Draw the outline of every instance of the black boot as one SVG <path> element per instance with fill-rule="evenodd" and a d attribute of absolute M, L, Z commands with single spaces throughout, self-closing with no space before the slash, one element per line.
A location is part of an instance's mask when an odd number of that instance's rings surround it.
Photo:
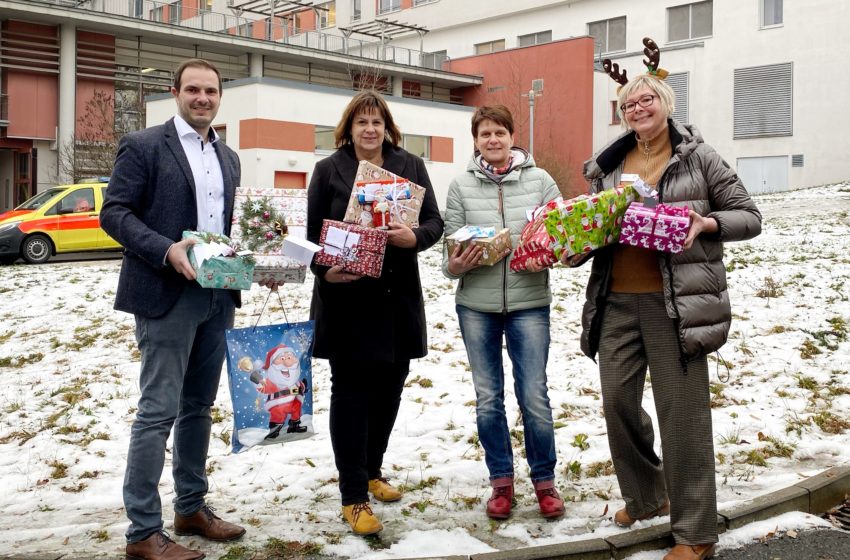
<path fill-rule="evenodd" d="M 283 426 L 283 423 L 274 423 L 270 422 L 269 425 L 270 432 L 265 436 L 264 440 L 271 440 L 276 439 L 279 435 Z"/>
<path fill-rule="evenodd" d="M 300 420 L 290 420 L 289 425 L 287 429 L 287 433 L 303 433 L 307 431 L 307 427 L 300 424 Z"/>

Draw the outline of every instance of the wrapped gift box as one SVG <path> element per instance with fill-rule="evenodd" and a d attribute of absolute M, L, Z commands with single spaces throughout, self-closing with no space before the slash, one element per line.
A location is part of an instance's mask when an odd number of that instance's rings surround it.
<path fill-rule="evenodd" d="M 658 204 L 654 206 L 647 206 L 639 202 L 632 202 L 625 213 L 619 239 L 619 243 L 670 253 L 677 253 L 681 252 L 690 227 L 689 208 L 685 206 L 674 206 L 663 204 Z"/>
<path fill-rule="evenodd" d="M 196 244 L 192 246 L 188 252 L 190 262 L 197 275 L 197 281 L 202 287 L 209 288 L 243 290 L 250 289 L 253 278 L 255 263 L 250 251 L 240 252 L 233 246 L 233 242 L 226 236 L 219 234 L 204 232 L 184 231 L 182 235 L 183 239 L 191 238 L 196 240 Z"/>
<path fill-rule="evenodd" d="M 320 265 L 329 266 L 341 265 L 346 272 L 378 278 L 381 274 L 388 235 L 385 230 L 367 227 L 327 219 L 323 221 L 320 237 L 321 250 L 315 255 L 315 262 Z"/>
<path fill-rule="evenodd" d="M 549 213 L 563 206 L 563 199 L 559 197 L 528 213 L 530 221 L 524 227 L 517 247 L 511 256 L 510 267 L 512 271 L 517 272 L 526 270 L 528 261 L 534 259 L 546 266 L 551 266 L 558 262 L 554 252 L 556 240 L 547 230 L 545 221 Z"/>
<path fill-rule="evenodd" d="M 284 243 L 287 238 L 306 239 L 307 189 L 287 189 L 256 187 L 241 187 L 236 189 L 231 237 L 241 248 L 253 251 L 256 262 L 254 281 L 299 282 L 304 282 L 306 276 L 307 264 L 288 254 L 288 244 Z"/>
<path fill-rule="evenodd" d="M 629 183 L 590 196 L 584 195 L 561 202 L 557 208 L 550 211 L 544 221 L 548 232 L 554 237 L 553 251 L 556 258 L 560 260 L 565 252 L 568 257 L 577 254 L 586 253 L 618 241 L 624 214 L 629 204 L 635 200 L 635 191 Z"/>
<path fill-rule="evenodd" d="M 472 243 L 481 247 L 483 251 L 479 264 L 491 266 L 502 260 L 502 253 L 512 248 L 509 229 L 502 229 L 498 231 L 491 227 L 482 227 L 465 225 L 450 236 L 446 237 L 447 251 L 450 256 L 459 243 L 464 251 Z"/>
<path fill-rule="evenodd" d="M 390 221 L 403 223 L 414 229 L 419 226 L 418 218 L 423 203 L 426 189 L 373 164 L 367 161 L 360 161 L 348 206 L 343 221 L 367 227 L 387 228 Z"/>

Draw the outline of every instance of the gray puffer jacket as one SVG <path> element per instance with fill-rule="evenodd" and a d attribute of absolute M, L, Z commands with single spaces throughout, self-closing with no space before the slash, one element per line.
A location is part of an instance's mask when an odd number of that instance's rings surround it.
<path fill-rule="evenodd" d="M 480 169 L 473 155 L 464 173 L 454 178 L 450 185 L 445 209 L 445 236 L 449 236 L 465 225 L 472 225 L 510 229 L 512 247 L 516 247 L 523 228 L 528 221 L 526 212 L 550 201 L 560 194 L 556 183 L 546 171 L 535 166 L 533 158 L 524 150 L 513 148 L 516 158 L 525 158 L 497 184 Z M 509 268 L 510 256 L 492 266 L 480 266 L 460 275 L 452 275 L 448 270 L 448 256 L 444 247 L 443 273 L 447 278 L 459 280 L 455 303 L 477 311 L 502 313 L 535 308 L 549 305 L 552 298 L 549 283 L 549 271 L 514 273 Z"/>
<path fill-rule="evenodd" d="M 658 264 L 661 270 L 667 313 L 676 322 L 683 362 L 713 352 L 726 342 L 731 324 L 731 310 L 726 281 L 726 270 L 723 261 L 723 242 L 751 239 L 761 232 L 761 215 L 737 175 L 713 148 L 703 142 L 702 136 L 695 127 L 668 120 L 673 153 L 656 188 L 663 203 L 678 205 L 686 204 L 700 215 L 714 218 L 720 227 L 717 233 L 699 235 L 691 248 L 678 254 L 658 253 Z M 587 288 L 582 320 L 581 348 L 585 354 L 594 359 L 598 350 L 601 322 L 609 287 L 612 260 L 610 247 L 596 252 Z M 584 173 L 595 193 L 619 184 L 625 156 L 637 143 L 634 131 L 627 131 L 585 163 Z"/>

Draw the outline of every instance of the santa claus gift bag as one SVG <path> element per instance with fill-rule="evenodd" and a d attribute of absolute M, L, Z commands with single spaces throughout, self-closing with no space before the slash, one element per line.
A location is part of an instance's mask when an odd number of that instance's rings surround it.
<path fill-rule="evenodd" d="M 234 453 L 258 445 L 266 445 L 306 438 L 315 434 L 312 419 L 313 406 L 312 397 L 311 353 L 314 328 L 313 321 L 230 329 L 226 331 L 228 377 L 233 406 L 234 426 L 231 442 Z"/>

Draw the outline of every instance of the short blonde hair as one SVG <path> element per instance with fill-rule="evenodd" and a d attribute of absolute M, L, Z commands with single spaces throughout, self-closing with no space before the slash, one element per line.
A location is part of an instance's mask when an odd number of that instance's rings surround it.
<path fill-rule="evenodd" d="M 621 123 L 624 128 L 629 129 L 629 126 L 621 108 L 628 98 L 636 91 L 644 87 L 650 90 L 658 96 L 661 107 L 667 118 L 671 117 L 675 110 L 675 94 L 669 85 L 664 81 L 650 74 L 640 74 L 621 87 L 618 93 L 618 113 L 621 118 Z"/>

